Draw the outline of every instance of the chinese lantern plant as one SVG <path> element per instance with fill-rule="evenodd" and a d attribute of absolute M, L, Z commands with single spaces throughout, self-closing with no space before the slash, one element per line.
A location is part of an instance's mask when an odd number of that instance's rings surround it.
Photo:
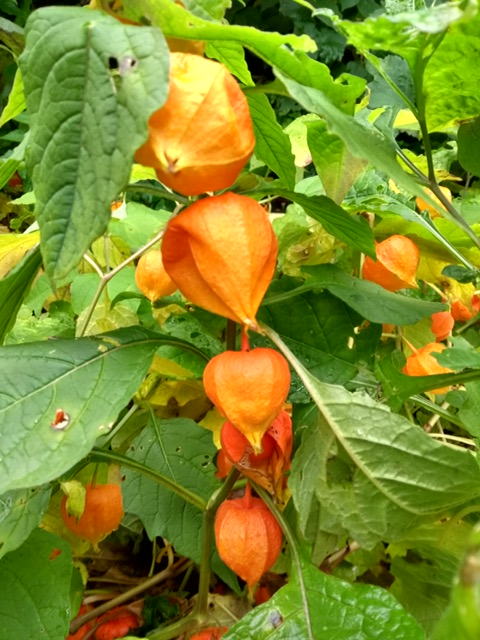
<path fill-rule="evenodd" d="M 394 235 L 376 245 L 376 262 L 368 256 L 365 257 L 362 272 L 363 279 L 373 282 L 392 292 L 407 288 L 418 288 L 416 281 L 416 273 L 420 257 L 420 253 L 416 244 L 406 236 Z"/>
<path fill-rule="evenodd" d="M 169 96 L 163 107 L 152 115 L 149 121 L 149 140 L 136 151 L 136 162 L 155 168 L 159 180 L 168 187 L 184 195 L 190 196 L 228 188 L 233 184 L 252 153 L 255 143 L 252 124 L 247 101 L 235 79 L 222 64 L 199 56 L 187 53 L 171 53 L 171 60 Z"/>
<path fill-rule="evenodd" d="M 90 483 L 85 486 L 85 501 L 83 510 L 80 515 L 72 514 L 69 510 L 68 497 L 64 496 L 61 505 L 61 516 L 66 527 L 77 536 L 88 541 L 95 547 L 106 536 L 118 528 L 123 517 L 123 503 L 121 489 L 118 484 L 96 484 Z"/>
<path fill-rule="evenodd" d="M 172 294 L 178 289 L 166 272 L 163 263 L 160 250 L 153 250 L 141 256 L 138 262 L 135 272 L 135 280 L 137 285 L 140 290 L 152 303 L 161 298 Z"/>

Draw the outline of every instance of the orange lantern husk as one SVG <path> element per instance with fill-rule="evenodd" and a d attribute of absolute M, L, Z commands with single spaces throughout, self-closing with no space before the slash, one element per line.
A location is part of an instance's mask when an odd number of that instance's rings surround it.
<path fill-rule="evenodd" d="M 251 445 L 245 436 L 230 422 L 226 422 L 222 427 L 221 436 L 222 449 L 227 459 L 246 476 L 271 493 L 278 501 L 282 501 L 283 491 L 283 480 L 285 471 L 289 468 L 293 442 L 292 422 L 290 416 L 283 410 L 263 436 L 262 443 L 263 452 L 256 455 Z"/>
<path fill-rule="evenodd" d="M 275 270 L 278 247 L 276 238 L 266 212 L 254 199 L 228 192 L 222 195 L 199 200 L 172 219 L 167 225 L 162 244 L 162 256 L 166 271 L 185 297 L 193 303 L 215 313 L 231 319 L 253 329 L 258 329 L 255 316 Z"/>
<path fill-rule="evenodd" d="M 248 484 L 244 498 L 224 501 L 217 511 L 214 530 L 217 549 L 222 560 L 241 578 L 246 581 L 250 590 L 260 580 L 261 576 L 273 566 L 279 555 L 282 544 L 282 532 L 277 521 L 263 501 L 258 498 L 251 497 Z"/>
<path fill-rule="evenodd" d="M 442 366 L 431 354 L 434 353 L 440 353 L 446 348 L 445 344 L 436 343 L 430 343 L 420 349 L 415 353 L 408 357 L 405 365 L 402 369 L 402 373 L 411 376 L 425 376 L 438 374 L 451 373 L 451 369 Z M 442 394 L 448 391 L 449 387 L 440 388 L 430 391 L 434 394 Z"/>
<path fill-rule="evenodd" d="M 149 118 L 149 139 L 136 151 L 135 160 L 141 164 L 155 168 L 159 180 L 168 187 L 184 195 L 191 196 L 227 188 L 233 184 L 253 152 L 255 141 L 248 103 L 238 84 L 223 64 L 188 53 L 172 53 L 171 58 L 169 94 L 166 103 Z"/>
<path fill-rule="evenodd" d="M 443 311 L 432 314 L 431 319 L 431 332 L 435 335 L 437 342 L 441 342 L 451 335 L 452 330 L 455 324 L 455 320 L 452 315 L 449 311 Z"/>
<path fill-rule="evenodd" d="M 140 290 L 152 303 L 165 296 L 171 295 L 178 289 L 166 272 L 163 264 L 161 252 L 158 250 L 153 250 L 141 256 L 137 264 L 135 271 L 135 280 L 137 285 Z"/>
<path fill-rule="evenodd" d="M 373 282 L 392 292 L 406 288 L 418 288 L 415 277 L 420 257 L 420 253 L 416 244 L 406 236 L 394 235 L 376 245 L 377 262 L 368 256 L 365 257 L 362 273 L 363 278 Z"/>
<path fill-rule="evenodd" d="M 459 300 L 454 300 L 451 305 L 451 313 L 453 317 L 456 321 L 463 322 L 470 320 L 473 316 L 473 314 L 469 307 Z"/>
<path fill-rule="evenodd" d="M 280 353 L 270 348 L 256 348 L 251 351 L 226 351 L 213 358 L 206 366 L 203 379 L 206 394 L 219 410 L 247 439 L 256 454 L 262 453 L 262 437 L 280 413 L 289 391 L 290 383 L 290 373 L 288 363 Z"/>

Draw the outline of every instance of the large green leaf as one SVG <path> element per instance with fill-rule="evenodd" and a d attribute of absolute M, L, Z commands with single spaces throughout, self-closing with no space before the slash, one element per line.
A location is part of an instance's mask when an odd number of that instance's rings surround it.
<path fill-rule="evenodd" d="M 224 41 L 237 43 L 246 47 L 269 64 L 280 69 L 289 76 L 308 86 L 314 86 L 321 90 L 341 109 L 348 113 L 352 112 L 356 100 L 363 92 L 366 82 L 361 78 L 344 73 L 339 79 L 333 81 L 329 68 L 325 65 L 310 58 L 306 53 L 316 50 L 316 44 L 306 35 L 283 35 L 273 32 L 263 32 L 252 27 L 214 23 L 203 20 L 191 14 L 179 5 L 168 0 L 124 0 L 123 4 L 127 16 L 138 21 L 146 21 L 161 28 L 165 35 L 209 41 Z"/>
<path fill-rule="evenodd" d="M 230 8 L 231 4 L 231 0 L 184 0 L 184 5 L 192 14 L 208 20 L 221 20 L 224 16 L 226 9 Z"/>
<path fill-rule="evenodd" d="M 2 306 L 0 309 L 0 344 L 2 344 L 8 331 L 12 328 L 18 312 L 25 297 L 28 293 L 35 277 L 41 265 L 42 260 L 39 247 L 37 247 L 27 256 L 6 276 L 0 282 L 0 298 L 2 301 Z"/>
<path fill-rule="evenodd" d="M 138 388 L 150 364 L 154 351 L 162 344 L 182 345 L 182 341 L 136 328 L 118 330 L 102 336 L 72 340 L 58 340 L 28 343 L 0 348 L 0 494 L 13 489 L 35 486 L 55 478 L 66 471 L 89 452 L 98 436 L 107 431 Z M 70 417 L 64 429 L 56 429 L 54 424 L 57 410 L 63 410 Z"/>
<path fill-rule="evenodd" d="M 329 131 L 339 137 L 346 145 L 353 157 L 366 160 L 381 171 L 386 173 L 398 184 L 413 194 L 421 196 L 423 192 L 421 187 L 413 178 L 402 169 L 396 158 L 396 149 L 394 141 L 381 132 L 367 121 L 361 121 L 336 107 L 326 94 L 318 89 L 303 85 L 299 82 L 288 77 L 278 66 L 274 71 L 278 78 L 284 83 L 292 97 L 296 100 L 307 110 L 323 117 L 327 123 Z"/>
<path fill-rule="evenodd" d="M 17 490 L 5 493 L 0 498 L 0 558 L 19 547 L 23 544 L 30 534 L 40 523 L 42 517 L 48 507 L 51 489 L 49 485 L 35 488 L 36 489 Z"/>
<path fill-rule="evenodd" d="M 255 93 L 247 95 L 248 102 L 252 118 L 256 142 L 255 155 L 267 165 L 280 179 L 286 188 L 293 190 L 295 183 L 296 169 L 289 136 L 285 134 L 276 119 L 275 112 L 268 99 L 264 94 Z"/>
<path fill-rule="evenodd" d="M 425 636 L 418 624 L 385 589 L 368 585 L 352 585 L 320 571 L 311 564 L 303 567 L 303 574 L 307 604 L 298 581 L 293 579 L 273 596 L 268 602 L 249 613 L 224 636 L 225 640 L 244 640 L 249 637 L 258 640 L 312 640 L 317 639 L 354 640 L 381 640 L 395 638 L 399 640 L 424 640 Z M 305 614 L 305 605 L 310 610 L 310 629 Z"/>
<path fill-rule="evenodd" d="M 243 47 L 239 44 L 235 42 L 225 41 L 211 41 L 206 43 L 205 52 L 207 56 L 220 62 L 226 66 L 230 72 L 234 75 L 245 85 L 250 86 L 255 85 L 245 60 L 245 53 Z"/>
<path fill-rule="evenodd" d="M 458 155 L 458 160 L 464 169 L 476 176 L 480 176 L 480 118 L 477 118 L 471 122 L 464 123 L 460 125 L 457 135 Z"/>
<path fill-rule="evenodd" d="M 326 423 L 351 461 L 362 475 L 362 483 L 366 488 L 369 484 L 396 509 L 401 509 L 413 515 L 426 515 L 439 513 L 473 499 L 480 494 L 480 469 L 477 461 L 471 452 L 450 447 L 435 441 L 422 430 L 401 416 L 393 413 L 384 405 L 376 402 L 364 393 L 350 393 L 343 388 L 323 383 L 313 377 L 272 330 L 267 329 L 267 334 L 282 351 L 302 380 Z"/>
<path fill-rule="evenodd" d="M 0 599 L 0 637 L 7 639 L 19 638 L 58 640 L 64 640 L 68 633 L 69 626 L 70 588 L 73 566 L 70 548 L 68 544 L 59 537 L 37 528 L 20 548 L 6 555 L 0 562 L 0 580 L 2 595 Z"/>
<path fill-rule="evenodd" d="M 168 51 L 162 34 L 155 28 L 127 25 L 104 13 L 72 7 L 48 7 L 32 13 L 26 27 L 26 48 L 20 59 L 31 126 L 30 148 L 27 160 L 33 179 L 36 198 L 36 210 L 42 234 L 42 252 L 47 273 L 54 279 L 61 278 L 76 266 L 89 245 L 107 229 L 111 203 L 128 183 L 134 152 L 147 138 L 147 121 L 152 112 L 161 107 L 167 95 L 168 81 Z"/>
<path fill-rule="evenodd" d="M 425 301 L 390 292 L 372 282 L 362 280 L 353 276 L 334 265 L 321 265 L 303 269 L 312 276 L 296 288 L 292 288 L 282 293 L 270 291 L 264 301 L 263 306 L 280 303 L 311 289 L 325 288 L 352 308 L 364 318 L 375 323 L 391 323 L 397 325 L 407 325 L 414 324 L 423 318 L 429 317 L 433 313 L 447 309 L 445 304 Z"/>
<path fill-rule="evenodd" d="M 355 327 L 362 323 L 362 319 L 339 300 L 328 292 L 316 293 L 308 292 L 284 302 L 269 304 L 261 308 L 258 318 L 273 327 L 309 371 L 325 382 L 343 384 L 355 376 L 359 367 L 358 361 L 364 359 L 357 354 Z M 293 381 L 292 391 L 299 385 Z"/>
<path fill-rule="evenodd" d="M 128 453 L 129 457 L 145 465 L 153 468 L 202 498 L 207 502 L 221 484 L 215 477 L 216 468 L 213 461 L 216 452 L 210 432 L 187 419 L 160 420 L 152 415 L 149 425 L 133 443 Z M 197 508 L 146 476 L 124 468 L 125 481 L 123 485 L 123 492 L 126 511 L 139 515 L 151 540 L 160 535 L 166 538 L 175 546 L 176 552 L 200 562 L 201 558 L 203 513 Z M 234 583 L 233 575 L 220 560 L 216 551 L 213 557 L 213 569 L 225 580 Z"/>

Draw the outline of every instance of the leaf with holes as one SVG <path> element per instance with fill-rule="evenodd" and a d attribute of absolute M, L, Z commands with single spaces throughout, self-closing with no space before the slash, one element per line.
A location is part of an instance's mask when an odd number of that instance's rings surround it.
<path fill-rule="evenodd" d="M 76 266 L 91 243 L 107 229 L 111 203 L 128 182 L 134 151 L 146 140 L 148 118 L 166 99 L 168 84 L 168 51 L 162 34 L 155 28 L 127 25 L 101 12 L 72 7 L 47 7 L 32 13 L 26 24 L 26 48 L 20 60 L 31 127 L 30 144 L 27 163 L 32 174 L 36 199 L 36 211 L 42 235 L 42 252 L 46 271 L 53 280 L 63 277 Z"/>

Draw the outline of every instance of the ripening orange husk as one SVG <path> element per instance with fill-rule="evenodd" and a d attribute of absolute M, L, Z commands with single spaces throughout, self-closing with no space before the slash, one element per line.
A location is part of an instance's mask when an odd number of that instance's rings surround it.
<path fill-rule="evenodd" d="M 363 278 L 373 282 L 392 292 L 406 288 L 418 288 L 415 278 L 420 256 L 419 250 L 416 244 L 406 236 L 394 235 L 376 245 L 376 262 L 368 256 L 365 257 L 362 273 Z"/>
<path fill-rule="evenodd" d="M 246 581 L 250 589 L 258 582 L 262 575 L 272 567 L 277 559 L 282 545 L 282 532 L 275 518 L 261 499 L 250 497 L 248 487 L 244 498 L 224 501 L 217 512 L 215 522 L 215 538 L 218 551 L 221 558 L 236 574 Z"/>
<path fill-rule="evenodd" d="M 255 316 L 275 270 L 278 248 L 276 237 L 265 210 L 254 199 L 229 192 L 218 196 L 210 197 L 197 201 L 168 222 L 162 244 L 162 256 L 166 271 L 185 297 L 194 304 L 243 324 L 253 329 L 257 328 Z"/>
<path fill-rule="evenodd" d="M 141 256 L 138 262 L 135 272 L 135 277 L 136 283 L 141 292 L 153 303 L 160 298 L 173 294 L 178 289 L 166 272 L 163 264 L 161 252 L 158 250 L 153 250 Z"/>
<path fill-rule="evenodd" d="M 440 353 L 446 348 L 445 344 L 436 343 L 430 343 L 420 349 L 415 353 L 408 357 L 405 365 L 401 372 L 410 376 L 426 376 L 430 375 L 450 373 L 452 370 L 441 365 L 431 354 L 432 352 L 436 353 Z M 436 394 L 446 393 L 450 387 L 439 388 L 431 391 L 431 393 Z"/>
<path fill-rule="evenodd" d="M 149 118 L 149 139 L 136 151 L 135 160 L 146 166 L 154 167 L 159 180 L 168 187 L 184 195 L 190 196 L 227 188 L 233 184 L 253 152 L 255 141 L 249 108 L 245 97 L 235 79 L 221 63 L 188 53 L 172 53 L 171 58 L 169 95 L 165 104 Z"/>
<path fill-rule="evenodd" d="M 420 212 L 427 211 L 432 219 L 442 216 L 434 207 L 418 196 L 416 199 L 416 205 Z M 425 193 L 434 201 L 439 204 L 442 209 L 444 209 L 444 205 L 440 201 L 438 197 L 429 189 L 425 189 Z M 449 202 L 453 201 L 452 200 L 452 194 L 450 190 L 446 187 L 439 187 L 442 192 Z"/>
<path fill-rule="evenodd" d="M 203 379 L 206 393 L 217 408 L 247 439 L 252 446 L 256 454 L 262 453 L 262 437 L 281 412 L 290 388 L 290 372 L 287 360 L 278 352 L 269 348 L 256 348 L 251 351 L 226 351 L 213 358 L 206 366 Z"/>
<path fill-rule="evenodd" d="M 452 315 L 449 311 L 443 311 L 432 314 L 431 319 L 431 332 L 435 335 L 437 342 L 441 342 L 451 335 L 452 330 L 455 324 L 455 320 Z"/>
<path fill-rule="evenodd" d="M 469 320 L 473 317 L 473 314 L 469 307 L 459 300 L 455 300 L 451 306 L 451 313 L 454 319 L 455 320 L 461 322 L 465 322 Z"/>

